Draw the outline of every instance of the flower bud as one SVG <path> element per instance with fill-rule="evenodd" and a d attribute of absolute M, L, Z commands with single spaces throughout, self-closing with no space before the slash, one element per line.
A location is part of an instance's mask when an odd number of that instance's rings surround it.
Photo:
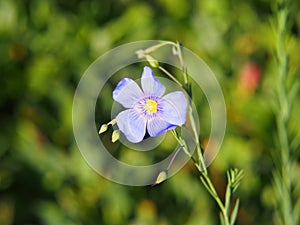
<path fill-rule="evenodd" d="M 167 179 L 167 172 L 163 171 L 161 171 L 158 176 L 154 184 L 154 185 L 159 184 Z"/>
<path fill-rule="evenodd" d="M 114 130 L 112 134 L 112 135 L 111 139 L 114 144 L 120 137 L 120 131 L 118 130 Z"/>
<path fill-rule="evenodd" d="M 178 51 L 177 47 L 173 46 L 172 49 L 172 53 L 174 56 L 178 56 Z"/>
<path fill-rule="evenodd" d="M 159 67 L 159 62 L 151 56 L 149 55 L 145 55 L 146 59 L 151 66 L 151 67 L 155 68 Z"/>
<path fill-rule="evenodd" d="M 99 131 L 99 135 L 100 134 L 104 132 L 107 131 L 108 127 L 108 125 L 107 124 L 103 124 L 100 129 Z"/>

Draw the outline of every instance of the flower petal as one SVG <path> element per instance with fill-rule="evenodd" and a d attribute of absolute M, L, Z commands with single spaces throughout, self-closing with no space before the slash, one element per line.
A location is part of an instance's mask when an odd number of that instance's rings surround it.
<path fill-rule="evenodd" d="M 143 140 L 144 137 L 146 132 L 146 123 L 147 123 L 146 119 L 139 114 L 135 109 L 128 109 L 119 113 L 116 118 L 117 124 L 120 130 L 125 136 L 127 140 L 133 143 L 137 143 Z"/>
<path fill-rule="evenodd" d="M 113 99 L 118 102 L 123 106 L 127 108 L 132 108 L 137 101 L 142 98 L 143 94 L 140 88 L 132 79 L 128 78 L 123 78 L 117 85 L 113 92 Z"/>
<path fill-rule="evenodd" d="M 185 123 L 186 119 L 187 107 L 187 101 L 185 95 L 180 91 L 177 91 L 169 93 L 162 98 L 160 104 L 159 102 L 161 109 L 161 113 L 160 117 L 168 123 L 175 125 L 179 125 L 179 126 Z"/>
<path fill-rule="evenodd" d="M 173 129 L 177 126 L 176 125 L 170 124 L 158 117 L 155 117 L 148 120 L 147 129 L 148 132 L 151 137 L 155 137 L 160 135 L 168 131 L 169 130 Z"/>
<path fill-rule="evenodd" d="M 158 81 L 154 75 L 154 74 L 150 67 L 145 66 L 143 72 L 141 79 L 141 83 L 143 91 L 146 96 L 155 96 L 160 97 L 164 94 L 165 90 L 165 86 Z"/>

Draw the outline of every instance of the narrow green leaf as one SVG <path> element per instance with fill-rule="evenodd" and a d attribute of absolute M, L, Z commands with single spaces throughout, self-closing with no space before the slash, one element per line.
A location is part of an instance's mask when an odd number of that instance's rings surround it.
<path fill-rule="evenodd" d="M 227 215 L 229 214 L 230 206 L 231 190 L 230 184 L 228 182 L 225 195 L 225 207 Z"/>
<path fill-rule="evenodd" d="M 239 206 L 239 199 L 237 199 L 235 205 L 231 214 L 230 221 L 230 225 L 234 225 L 237 217 Z"/>
<path fill-rule="evenodd" d="M 220 219 L 220 221 L 221 225 L 226 225 L 224 218 L 221 212 L 219 213 Z"/>
<path fill-rule="evenodd" d="M 216 197 L 214 193 L 212 191 L 207 182 L 202 175 L 201 177 L 200 175 L 200 179 L 203 184 L 208 191 L 211 195 L 212 196 L 215 198 Z"/>
<path fill-rule="evenodd" d="M 235 181 L 236 170 L 238 169 L 233 168 L 235 169 L 231 169 L 230 171 L 232 183 L 233 183 L 234 179 Z"/>
<path fill-rule="evenodd" d="M 294 151 L 297 151 L 300 146 L 300 135 L 296 135 L 292 138 L 291 143 L 291 149 L 294 149 Z"/>
<path fill-rule="evenodd" d="M 294 218 L 295 220 L 295 224 L 299 224 L 300 220 L 299 222 L 300 218 L 300 212 L 299 214 L 300 210 L 300 199 L 299 197 L 295 204 L 293 211 Z"/>
<path fill-rule="evenodd" d="M 236 184 L 232 190 L 233 193 L 236 192 L 237 188 L 239 187 L 240 183 Z"/>
<path fill-rule="evenodd" d="M 231 184 L 231 174 L 229 170 L 227 170 L 226 175 L 227 173 L 227 178 L 228 184 L 232 185 Z"/>
<path fill-rule="evenodd" d="M 288 98 L 290 102 L 293 102 L 294 101 L 296 97 L 298 92 L 299 92 L 300 85 L 299 82 L 294 82 L 288 93 Z"/>
<path fill-rule="evenodd" d="M 239 186 L 241 181 L 243 177 L 243 170 L 234 169 L 235 172 L 234 173 L 236 174 L 232 175 L 231 181 L 232 187 L 232 192 L 235 192 Z"/>

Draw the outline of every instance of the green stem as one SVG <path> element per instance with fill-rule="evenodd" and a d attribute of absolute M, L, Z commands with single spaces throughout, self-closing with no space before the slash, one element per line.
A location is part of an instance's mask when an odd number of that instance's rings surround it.
<path fill-rule="evenodd" d="M 284 225 L 293 225 L 295 224 L 292 212 L 293 207 L 292 203 L 291 188 L 291 170 L 290 159 L 291 149 L 289 144 L 288 131 L 287 127 L 290 114 L 290 107 L 291 103 L 289 102 L 288 97 L 287 91 L 285 85 L 286 78 L 288 74 L 288 58 L 289 56 L 285 46 L 286 42 L 286 29 L 288 13 L 288 7 L 278 7 L 283 5 L 283 2 L 278 2 L 277 17 L 276 26 L 276 47 L 277 69 L 278 73 L 277 84 L 277 90 L 278 108 L 276 116 L 276 121 L 277 125 L 280 148 L 279 147 L 280 164 L 277 169 L 283 182 L 280 182 L 280 189 L 278 195 L 279 198 L 277 202 L 279 208 L 281 212 L 279 215 L 283 215 L 281 219 Z"/>
<path fill-rule="evenodd" d="M 196 124 L 194 118 L 192 114 L 192 108 L 191 103 L 190 103 L 188 111 L 189 111 L 189 117 L 193 133 L 194 133 L 194 137 L 196 144 L 196 149 L 199 163 L 200 171 L 201 172 L 202 170 L 204 174 L 206 174 L 208 173 L 207 170 L 205 163 L 205 161 L 203 157 L 203 152 L 200 145 L 201 145 L 199 141 L 198 133 L 196 128 Z"/>
<path fill-rule="evenodd" d="M 171 130 L 173 135 L 184 151 L 186 155 L 190 157 L 194 163 L 194 165 L 198 168 L 199 166 L 196 159 L 192 156 L 184 140 L 179 136 L 178 135 L 175 130 Z"/>
<path fill-rule="evenodd" d="M 182 138 L 177 136 L 178 135 L 174 135 L 178 142 L 179 143 L 181 144 L 183 148 L 185 153 L 192 159 L 196 168 L 197 168 L 201 175 L 200 179 L 204 186 L 217 203 L 220 209 L 225 225 L 230 225 L 229 214 L 228 216 L 229 210 L 224 205 L 217 192 L 209 176 L 203 155 L 203 151 L 202 151 L 200 142 L 199 141 L 199 135 L 197 131 L 196 124 L 192 112 L 192 104 L 190 101 L 189 105 L 188 110 L 191 127 L 193 132 L 194 138 L 196 145 L 196 149 L 198 161 L 196 161 L 190 153 L 187 146 Z M 186 85 L 188 84 L 187 75 L 186 73 L 182 55 L 180 43 L 177 43 L 176 46 L 180 63 L 182 67 L 183 74 L 184 80 L 184 84 Z"/>
<path fill-rule="evenodd" d="M 182 85 L 174 76 L 161 66 L 158 66 L 158 70 L 159 69 L 172 79 L 173 81 L 181 87 L 182 87 Z"/>
<path fill-rule="evenodd" d="M 218 194 L 208 174 L 208 172 L 203 155 L 203 152 L 201 148 L 199 140 L 198 133 L 196 129 L 196 124 L 194 120 L 194 118 L 192 114 L 192 108 L 190 104 L 189 111 L 189 117 L 194 136 L 196 143 L 196 149 L 198 157 L 198 162 L 199 162 L 196 167 L 201 174 L 202 178 L 201 180 L 204 185 L 214 199 L 218 205 L 221 211 L 225 224 L 225 225 L 229 225 L 229 216 L 227 212 L 229 212 L 229 210 L 225 207 Z"/>
<path fill-rule="evenodd" d="M 184 84 L 187 84 L 188 83 L 187 76 L 185 68 L 182 54 L 181 47 L 180 43 L 178 41 L 176 45 L 176 46 L 178 54 L 178 57 L 182 68 L 184 80 Z"/>
<path fill-rule="evenodd" d="M 176 45 L 176 43 L 169 41 L 165 41 L 161 43 L 150 47 L 144 50 L 144 53 L 148 54 L 153 52 L 154 51 L 158 50 L 158 49 L 167 45 L 177 46 Z"/>
<path fill-rule="evenodd" d="M 192 126 L 193 131 L 196 139 L 196 144 L 198 159 L 198 163 L 191 154 L 184 140 L 173 130 L 172 132 L 175 138 L 182 147 L 185 153 L 186 154 L 191 158 L 194 163 L 195 167 L 197 168 L 201 175 L 200 179 L 203 184 L 207 190 L 214 199 L 218 205 L 225 223 L 225 225 L 230 225 L 228 212 L 229 214 L 229 208 L 225 207 L 217 192 L 208 174 L 208 173 L 204 160 L 197 133 L 194 119 L 190 112 L 190 119 Z M 230 207 L 229 204 L 228 207 Z"/>
<path fill-rule="evenodd" d="M 207 190 L 214 199 L 218 205 L 220 209 L 221 213 L 221 220 L 222 224 L 226 225 L 230 225 L 230 218 L 229 211 L 230 204 L 226 204 L 224 205 L 215 188 L 208 174 L 208 173 L 203 155 L 203 151 L 199 139 L 199 135 L 197 131 L 196 124 L 192 112 L 192 105 L 191 101 L 189 102 L 188 113 L 196 145 L 197 161 L 193 156 L 188 148 L 187 144 L 182 138 L 176 131 L 177 130 L 172 130 L 172 133 L 177 141 L 179 143 L 185 154 L 191 158 L 195 166 L 201 174 L 200 179 L 203 184 Z M 171 45 L 176 48 L 178 57 L 182 68 L 184 81 L 184 85 L 187 86 L 188 82 L 186 71 L 182 55 L 181 46 L 179 43 L 169 42 L 164 42 L 157 45 L 148 48 L 144 50 L 140 50 L 137 54 L 140 54 L 141 57 L 145 57 L 148 54 L 166 45 Z M 183 86 L 174 76 L 161 66 L 157 67 L 162 71 L 180 86 Z"/>

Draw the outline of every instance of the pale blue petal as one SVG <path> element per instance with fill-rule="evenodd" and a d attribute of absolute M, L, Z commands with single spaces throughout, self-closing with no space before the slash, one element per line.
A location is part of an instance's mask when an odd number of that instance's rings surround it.
<path fill-rule="evenodd" d="M 132 79 L 128 78 L 123 78 L 117 85 L 113 92 L 113 99 L 118 102 L 123 106 L 127 108 L 132 108 L 136 102 L 140 100 L 142 98 L 143 94 L 140 88 Z"/>
<path fill-rule="evenodd" d="M 179 91 L 175 91 L 168 94 L 163 97 L 160 102 L 161 112 L 160 118 L 164 120 L 168 123 L 181 126 L 181 125 L 185 123 L 186 120 L 187 106 L 188 105 L 187 100 L 183 92 Z"/>
<path fill-rule="evenodd" d="M 147 129 L 148 132 L 151 137 L 155 137 L 160 135 L 164 133 L 169 130 L 173 129 L 177 126 L 176 125 L 170 124 L 163 120 L 158 117 L 155 117 L 148 120 Z"/>
<path fill-rule="evenodd" d="M 144 137 L 146 132 L 146 123 L 147 123 L 146 119 L 139 114 L 135 109 L 128 109 L 119 113 L 116 118 L 118 127 L 120 131 L 124 134 L 128 141 L 132 142 L 133 143 L 137 143 L 143 140 Z"/>
<path fill-rule="evenodd" d="M 154 75 L 153 71 L 149 67 L 145 66 L 143 72 L 141 79 L 141 83 L 143 91 L 146 96 L 155 96 L 160 97 L 164 94 L 165 90 L 165 86 L 158 81 Z"/>

